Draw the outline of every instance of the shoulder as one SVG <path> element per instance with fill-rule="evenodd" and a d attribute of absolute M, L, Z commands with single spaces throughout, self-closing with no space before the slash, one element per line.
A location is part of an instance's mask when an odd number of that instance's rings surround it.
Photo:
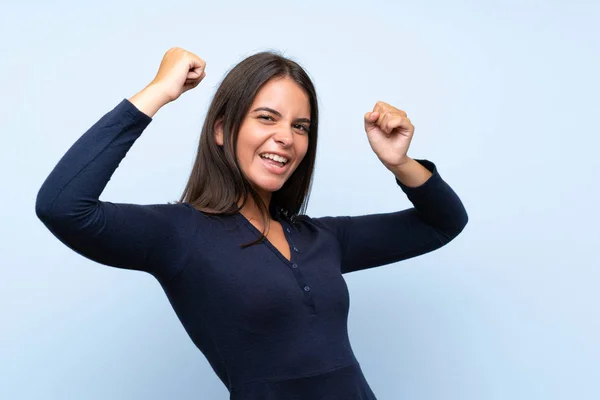
<path fill-rule="evenodd" d="M 211 220 L 218 218 L 218 216 L 212 216 L 197 209 L 192 204 L 185 202 L 170 202 L 166 203 L 160 203 L 137 206 L 143 208 L 144 212 L 143 214 L 145 218 L 149 218 L 160 223 L 155 227 L 160 227 L 179 234 L 187 234 L 196 232 L 209 224 Z"/>
<path fill-rule="evenodd" d="M 326 231 L 337 235 L 340 225 L 341 225 L 347 222 L 351 218 L 348 216 L 330 216 L 312 217 L 308 215 L 303 214 L 292 217 L 291 222 L 295 225 L 303 226 L 311 230 L 315 230 Z"/>

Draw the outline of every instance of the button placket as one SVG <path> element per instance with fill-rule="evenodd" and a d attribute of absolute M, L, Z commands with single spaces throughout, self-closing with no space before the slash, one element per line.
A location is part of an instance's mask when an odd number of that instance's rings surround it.
<path fill-rule="evenodd" d="M 291 230 L 289 226 L 285 226 L 286 238 L 289 242 L 290 247 L 293 252 L 290 259 L 291 263 L 291 267 L 295 277 L 301 289 L 304 293 L 306 295 L 305 300 L 307 305 L 314 311 L 314 304 L 312 298 L 311 291 L 311 287 L 307 283 L 304 278 L 301 271 L 300 272 L 297 257 L 293 253 L 299 254 L 299 248 L 295 244 L 291 236 Z M 286 223 L 288 222 L 286 219 Z"/>
<path fill-rule="evenodd" d="M 291 230 L 288 225 L 284 227 L 285 231 L 285 232 L 289 233 L 284 236 L 286 236 L 286 240 L 288 241 L 292 251 L 298 253 L 299 253 L 299 251 L 296 245 L 295 245 L 291 236 Z M 290 262 L 292 262 L 292 268 L 297 269 L 299 265 L 295 262 L 295 258 L 292 254 L 291 257 Z"/>

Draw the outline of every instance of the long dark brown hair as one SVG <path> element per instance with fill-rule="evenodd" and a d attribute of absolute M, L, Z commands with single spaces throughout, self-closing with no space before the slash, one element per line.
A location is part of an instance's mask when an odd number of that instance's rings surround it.
<path fill-rule="evenodd" d="M 183 193 L 178 203 L 187 202 L 195 208 L 208 214 L 235 214 L 244 207 L 250 195 L 261 212 L 264 227 L 268 227 L 269 215 L 279 210 L 291 219 L 305 212 L 309 198 L 316 155 L 318 131 L 318 102 L 314 85 L 305 70 L 297 63 L 273 51 L 266 51 L 251 55 L 233 67 L 226 75 L 220 84 L 209 107 L 201 132 L 196 160 Z M 308 149 L 301 163 L 281 188 L 272 194 L 271 202 L 268 209 L 255 187 L 242 172 L 236 156 L 239 129 L 259 90 L 270 80 L 290 77 L 307 93 L 310 105 L 310 121 Z M 215 138 L 215 123 L 222 118 L 223 146 L 217 144 Z M 265 229 L 256 241 L 243 245 L 243 247 L 258 243 L 265 239 Z M 240 199 L 243 203 L 238 206 Z"/>

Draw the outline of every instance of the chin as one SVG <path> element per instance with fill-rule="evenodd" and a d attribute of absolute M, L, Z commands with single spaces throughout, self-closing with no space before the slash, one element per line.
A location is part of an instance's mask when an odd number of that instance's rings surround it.
<path fill-rule="evenodd" d="M 285 180 L 281 179 L 276 182 L 272 179 L 260 179 L 256 180 L 253 180 L 253 182 L 257 188 L 258 188 L 263 191 L 270 192 L 274 192 L 280 190 L 285 182 Z"/>
<path fill-rule="evenodd" d="M 280 190 L 283 186 L 289 177 L 288 174 L 276 175 L 260 170 L 260 168 L 256 168 L 259 170 L 252 170 L 252 174 L 247 178 L 261 191 L 270 192 L 274 192 Z"/>

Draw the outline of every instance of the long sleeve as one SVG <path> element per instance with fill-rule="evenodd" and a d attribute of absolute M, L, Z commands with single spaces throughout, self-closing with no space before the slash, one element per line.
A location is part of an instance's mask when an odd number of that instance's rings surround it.
<path fill-rule="evenodd" d="M 41 186 L 36 199 L 36 214 L 54 236 L 74 251 L 90 259 L 103 264 L 120 268 L 142 270 L 156 275 L 161 274 L 168 276 L 176 273 L 176 267 L 182 263 L 182 229 L 174 224 L 175 213 L 181 213 L 188 208 L 165 204 L 147 205 L 116 203 L 100 201 L 99 197 L 116 169 L 133 144 L 153 119 L 141 112 L 125 98 L 116 107 L 101 118 L 78 139 L 60 160 Z"/>
<path fill-rule="evenodd" d="M 357 271 L 400 261 L 430 252 L 443 246 L 455 238 L 467 224 L 468 216 L 462 202 L 450 186 L 442 178 L 433 162 L 426 160 L 416 160 L 432 172 L 432 176 L 424 183 L 417 187 L 407 187 L 396 179 L 396 183 L 408 197 L 414 207 L 396 212 L 365 215 L 314 218 L 313 220 L 322 224 L 336 236 L 340 244 L 342 255 L 342 273 Z"/>

